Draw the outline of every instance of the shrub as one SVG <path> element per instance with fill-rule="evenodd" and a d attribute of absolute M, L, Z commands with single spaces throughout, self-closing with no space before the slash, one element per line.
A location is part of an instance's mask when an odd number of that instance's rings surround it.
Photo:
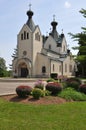
<path fill-rule="evenodd" d="M 43 80 L 38 80 L 35 85 L 35 88 L 38 88 L 42 90 L 44 89 L 44 85 L 42 81 Z"/>
<path fill-rule="evenodd" d="M 86 95 L 86 84 L 83 84 L 79 86 L 79 91 L 85 93 Z"/>
<path fill-rule="evenodd" d="M 48 83 L 46 86 L 46 90 L 50 91 L 52 95 L 55 95 L 59 93 L 62 89 L 61 85 L 59 83 L 53 82 L 55 83 Z"/>
<path fill-rule="evenodd" d="M 42 90 L 38 88 L 34 88 L 32 92 L 32 96 L 36 99 L 39 99 L 42 95 L 43 97 L 43 91 Z"/>
<path fill-rule="evenodd" d="M 33 89 L 29 86 L 19 86 L 16 88 L 16 92 L 19 97 L 27 97 L 29 94 L 30 96 L 30 94 L 32 90 Z"/>
<path fill-rule="evenodd" d="M 76 90 L 80 89 L 79 88 L 79 83 L 75 81 L 71 81 L 70 83 L 67 83 L 67 86 L 75 89 Z"/>
<path fill-rule="evenodd" d="M 80 84 L 81 84 L 81 80 L 77 78 L 69 78 L 65 81 L 70 82 L 75 81 L 79 83 Z"/>
<path fill-rule="evenodd" d="M 86 101 L 86 95 L 76 91 L 72 88 L 67 88 L 63 90 L 58 96 L 66 99 L 67 100 L 81 101 Z"/>
<path fill-rule="evenodd" d="M 76 90 L 80 89 L 79 88 L 80 83 L 81 85 L 81 81 L 77 78 L 68 78 L 66 81 L 66 87 L 70 87 L 75 89 Z"/>
<path fill-rule="evenodd" d="M 46 81 L 49 82 L 55 82 L 55 79 L 51 78 L 50 78 Z"/>
<path fill-rule="evenodd" d="M 43 94 L 42 97 L 46 96 L 50 96 L 51 94 L 51 92 L 47 90 L 43 90 Z"/>
<path fill-rule="evenodd" d="M 62 82 L 61 84 L 63 89 L 66 88 L 67 84 L 66 86 L 66 82 Z"/>

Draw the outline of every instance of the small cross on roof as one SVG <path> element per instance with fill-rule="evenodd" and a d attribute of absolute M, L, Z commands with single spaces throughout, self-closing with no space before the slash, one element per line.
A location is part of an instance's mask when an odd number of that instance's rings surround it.
<path fill-rule="evenodd" d="M 53 21 L 55 21 L 55 13 L 53 16 Z"/>
<path fill-rule="evenodd" d="M 29 10 L 31 10 L 31 8 L 32 4 L 30 2 L 29 6 Z"/>
<path fill-rule="evenodd" d="M 62 30 L 62 35 L 63 33 L 63 28 Z"/>

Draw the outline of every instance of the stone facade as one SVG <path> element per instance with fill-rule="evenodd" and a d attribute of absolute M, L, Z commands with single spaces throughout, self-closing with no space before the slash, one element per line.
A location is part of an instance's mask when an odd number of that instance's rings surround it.
<path fill-rule="evenodd" d="M 40 29 L 38 25 L 36 26 L 33 21 L 32 19 L 33 13 L 30 9 L 28 12 L 27 10 L 28 20 L 24 25 L 20 31 L 17 37 L 17 51 L 16 55 L 13 60 L 13 76 L 16 77 L 49 77 L 53 74 L 69 76 L 74 76 L 75 72 L 75 62 L 70 51 L 70 50 L 67 49 L 67 43 L 64 34 L 59 35 L 56 29 L 57 24 L 58 24 L 55 20 L 55 18 L 51 23 L 52 27 L 52 31 L 50 32 L 49 36 L 45 37 L 42 36 Z"/>

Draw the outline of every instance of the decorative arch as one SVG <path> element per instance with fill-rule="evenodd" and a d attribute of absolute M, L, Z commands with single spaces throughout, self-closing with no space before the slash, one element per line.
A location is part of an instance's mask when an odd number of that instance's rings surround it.
<path fill-rule="evenodd" d="M 19 59 L 16 61 L 15 68 L 17 75 L 17 77 L 24 77 L 24 78 L 32 76 L 31 75 L 31 65 L 32 67 L 31 62 L 28 58 L 22 58 L 20 59 Z"/>

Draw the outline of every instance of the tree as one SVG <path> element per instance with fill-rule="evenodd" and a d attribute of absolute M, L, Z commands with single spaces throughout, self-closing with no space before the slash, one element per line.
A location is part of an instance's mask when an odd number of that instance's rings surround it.
<path fill-rule="evenodd" d="M 6 63 L 4 59 L 0 57 L 0 77 L 4 77 L 7 76 L 7 70 Z"/>
<path fill-rule="evenodd" d="M 76 41 L 78 41 L 78 45 L 80 46 L 74 47 L 72 48 L 76 50 L 77 49 L 78 49 L 78 53 L 76 58 L 78 69 L 79 74 L 83 75 L 81 76 L 86 76 L 86 27 L 82 27 L 82 32 L 80 33 L 75 34 L 69 33 L 69 34 L 72 38 L 73 39 Z M 81 9 L 79 12 L 84 15 L 82 16 L 86 18 L 86 10 L 85 9 Z"/>
<path fill-rule="evenodd" d="M 14 53 L 12 55 L 13 59 L 17 58 L 18 56 L 18 47 L 14 48 Z"/>

